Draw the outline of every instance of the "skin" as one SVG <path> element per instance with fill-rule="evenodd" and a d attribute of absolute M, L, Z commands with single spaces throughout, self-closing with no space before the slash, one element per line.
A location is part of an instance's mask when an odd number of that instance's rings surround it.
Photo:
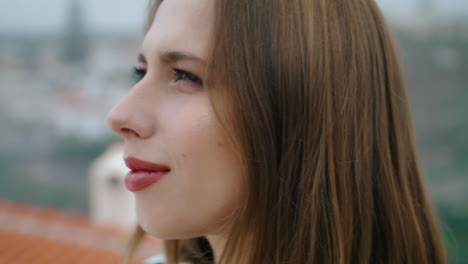
<path fill-rule="evenodd" d="M 221 253 L 225 242 L 223 225 L 228 217 L 239 207 L 242 195 L 240 191 L 242 172 L 233 147 L 229 144 L 227 135 L 216 118 L 207 93 L 202 84 L 194 79 L 196 75 L 202 82 L 206 74 L 206 66 L 202 61 L 208 60 L 213 22 L 213 0 L 170 0 L 162 3 L 152 25 L 143 42 L 140 68 L 147 73 L 108 115 L 109 126 L 125 140 L 125 155 L 168 166 L 172 170 L 158 182 L 134 193 L 136 202 L 138 222 L 147 233 L 161 239 L 183 239 L 206 236 L 214 251 L 216 260 Z M 175 56 L 163 56 L 169 52 L 181 52 L 188 53 L 198 58 L 197 60 L 184 58 L 175 60 Z M 176 75 L 174 68 L 185 71 L 192 75 Z"/>

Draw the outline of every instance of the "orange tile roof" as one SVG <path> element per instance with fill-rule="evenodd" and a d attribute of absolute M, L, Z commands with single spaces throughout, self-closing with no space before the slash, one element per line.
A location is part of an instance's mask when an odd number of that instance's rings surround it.
<path fill-rule="evenodd" d="M 0 199 L 0 264 L 46 264 L 97 263 L 120 263 L 120 255 L 130 235 L 120 230 L 100 227 L 92 224 L 86 215 L 80 213 L 63 211 L 59 209 L 37 206 L 25 203 L 13 202 Z M 134 263 L 140 263 L 142 259 L 155 254 L 161 245 L 159 240 L 147 237 L 139 249 L 138 260 Z"/>

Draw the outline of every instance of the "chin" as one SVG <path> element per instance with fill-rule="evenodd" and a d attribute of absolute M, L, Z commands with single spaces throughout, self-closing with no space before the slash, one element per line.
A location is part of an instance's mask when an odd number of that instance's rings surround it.
<path fill-rule="evenodd" d="M 138 223 L 145 232 L 153 237 L 164 240 L 169 240 L 188 239 L 198 237 L 204 235 L 201 233 L 193 230 L 187 229 L 187 225 L 181 223 L 173 222 L 169 223 L 165 223 L 164 221 L 152 219 L 139 218 Z"/>

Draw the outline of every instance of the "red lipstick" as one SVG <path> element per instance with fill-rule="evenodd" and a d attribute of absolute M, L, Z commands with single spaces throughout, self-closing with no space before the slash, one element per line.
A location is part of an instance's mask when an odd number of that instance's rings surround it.
<path fill-rule="evenodd" d="M 137 159 L 133 157 L 128 157 L 124 159 L 126 165 L 131 171 L 126 175 L 125 180 L 125 184 L 128 190 L 133 191 L 137 191 L 145 188 L 153 184 L 161 179 L 165 175 L 170 172 L 170 168 L 166 166 Z"/>

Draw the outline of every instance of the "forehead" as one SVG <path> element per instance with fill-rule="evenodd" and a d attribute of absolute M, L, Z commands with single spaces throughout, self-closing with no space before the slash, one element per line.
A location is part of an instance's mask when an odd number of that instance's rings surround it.
<path fill-rule="evenodd" d="M 151 58 L 162 52 L 175 50 L 194 54 L 202 58 L 206 58 L 208 54 L 208 48 L 211 38 L 211 34 L 213 26 L 213 8 L 214 0 L 164 0 L 161 4 L 157 12 L 154 20 L 144 39 L 142 47 L 143 52 L 147 57 Z"/>

